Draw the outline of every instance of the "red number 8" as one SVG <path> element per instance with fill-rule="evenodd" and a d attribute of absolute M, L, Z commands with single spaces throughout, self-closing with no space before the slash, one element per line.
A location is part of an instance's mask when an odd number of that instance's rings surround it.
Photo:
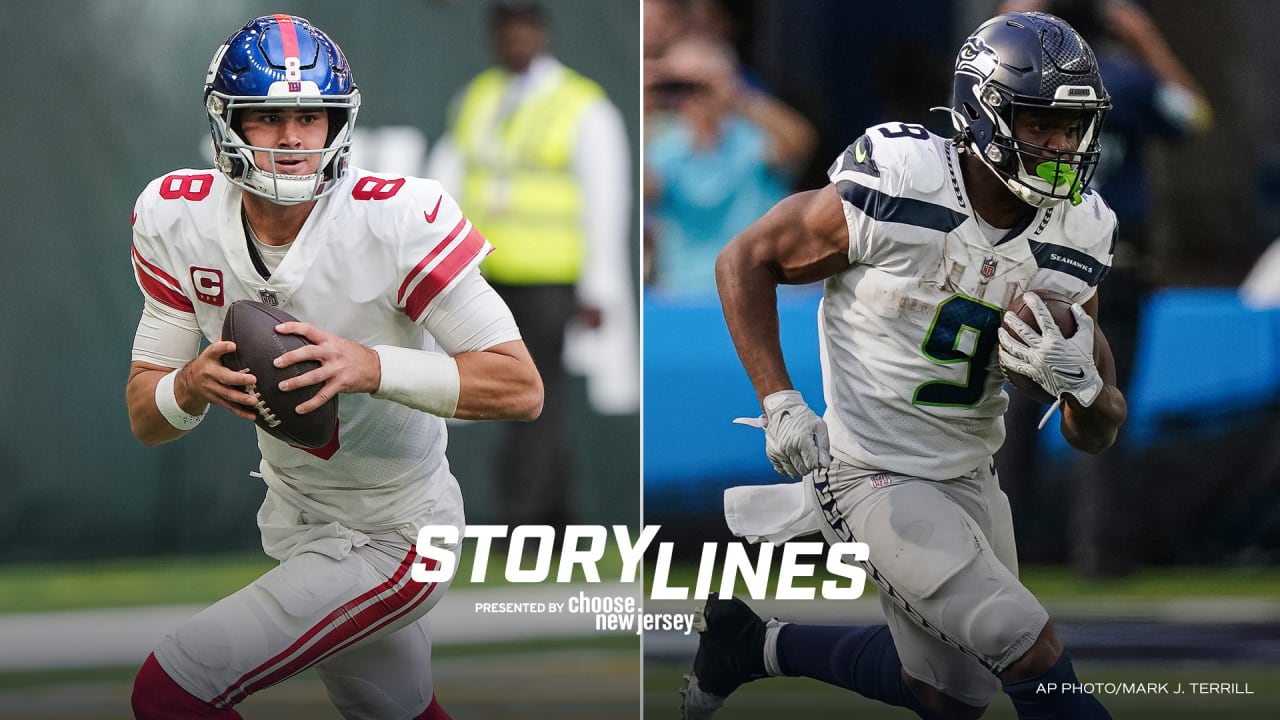
<path fill-rule="evenodd" d="M 209 195 L 213 181 L 213 175 L 208 173 L 187 175 L 181 174 L 171 174 L 162 179 L 159 190 L 161 197 L 168 200 L 183 199 L 194 201 L 202 200 Z"/>
<path fill-rule="evenodd" d="M 352 197 L 357 200 L 382 200 L 387 199 L 395 195 L 405 183 L 405 178 L 386 179 L 370 176 L 365 176 L 358 181 L 352 192 Z"/>

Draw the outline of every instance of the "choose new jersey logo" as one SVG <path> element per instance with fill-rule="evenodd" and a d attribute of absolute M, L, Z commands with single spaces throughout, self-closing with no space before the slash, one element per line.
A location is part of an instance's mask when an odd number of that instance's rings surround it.
<path fill-rule="evenodd" d="M 223 280 L 223 273 L 217 269 L 190 266 L 190 274 L 197 299 L 207 304 L 220 307 L 224 305 Z"/>

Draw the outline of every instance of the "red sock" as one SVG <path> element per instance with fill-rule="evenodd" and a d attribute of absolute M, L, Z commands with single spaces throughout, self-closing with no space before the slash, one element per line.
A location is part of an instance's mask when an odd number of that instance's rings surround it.
<path fill-rule="evenodd" d="M 451 716 L 439 705 L 438 701 L 433 693 L 430 703 L 423 713 L 414 720 L 452 720 Z"/>
<path fill-rule="evenodd" d="M 158 663 L 154 655 L 150 653 L 135 679 L 132 696 L 132 707 L 136 720 L 242 720 L 241 715 L 232 708 L 216 708 L 194 696 L 177 684 Z"/>

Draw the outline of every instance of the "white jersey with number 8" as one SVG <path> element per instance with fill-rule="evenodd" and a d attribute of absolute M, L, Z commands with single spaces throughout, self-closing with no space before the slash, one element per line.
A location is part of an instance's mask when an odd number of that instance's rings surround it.
<path fill-rule="evenodd" d="M 180 170 L 153 181 L 140 196 L 134 210 L 132 250 L 136 280 L 148 298 L 184 321 L 193 318 L 208 341 L 218 338 L 226 311 L 235 300 L 248 299 L 276 304 L 301 320 L 366 346 L 384 344 L 426 350 L 438 348 L 429 323 L 430 309 L 492 250 L 437 181 L 349 172 L 334 191 L 319 201 L 280 264 L 267 280 L 254 268 L 241 217 L 241 192 L 215 170 Z M 366 532 L 382 532 L 424 522 L 461 525 L 461 495 L 444 454 L 446 439 L 444 419 L 366 395 L 346 394 L 340 398 L 338 431 L 328 446 L 313 451 L 295 447 L 259 431 L 261 471 L 268 486 L 315 521 L 336 522 Z"/>

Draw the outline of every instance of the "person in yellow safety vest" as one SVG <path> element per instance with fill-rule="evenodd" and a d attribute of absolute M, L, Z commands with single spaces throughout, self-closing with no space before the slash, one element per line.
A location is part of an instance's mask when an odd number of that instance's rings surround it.
<path fill-rule="evenodd" d="M 572 453 L 565 430 L 569 380 L 562 361 L 567 333 L 581 337 L 577 355 L 599 363 L 588 377 L 588 397 L 599 412 L 636 412 L 639 398 L 638 334 L 634 317 L 635 286 L 630 255 L 631 152 L 622 116 L 598 84 L 560 63 L 549 54 L 548 17 L 538 2 L 504 0 L 490 7 L 491 42 L 497 64 L 476 76 L 452 102 L 447 130 L 431 152 L 426 173 L 453 191 L 465 213 L 495 248 L 480 269 L 510 306 L 545 383 L 543 417 L 533 424 L 510 424 L 497 469 L 498 507 L 504 522 L 562 525 L 573 522 Z M 603 349 L 612 351 L 604 362 Z"/>

